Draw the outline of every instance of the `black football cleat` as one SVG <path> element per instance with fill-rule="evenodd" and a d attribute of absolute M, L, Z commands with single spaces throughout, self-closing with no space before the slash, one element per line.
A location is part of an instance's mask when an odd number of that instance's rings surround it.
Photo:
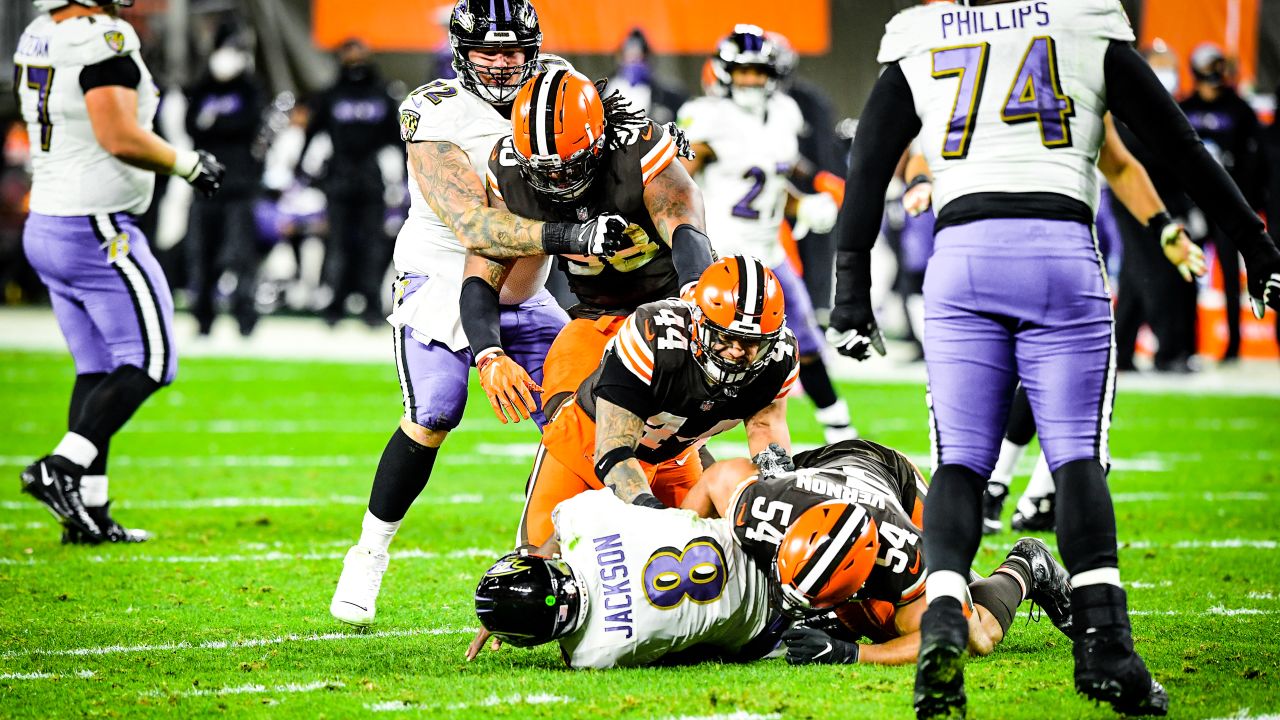
<path fill-rule="evenodd" d="M 968 644 L 968 623 L 958 601 L 952 598 L 942 598 L 930 604 L 923 617 L 921 624 L 921 642 L 917 665 L 914 694 L 914 709 L 918 720 L 938 718 L 964 718 L 966 714 L 966 699 L 963 680 L 963 670 Z"/>
<path fill-rule="evenodd" d="M 1011 526 L 1014 530 L 1036 532 L 1052 532 L 1055 527 L 1055 493 L 1050 493 L 1044 496 L 1020 499 L 1011 520 Z"/>
<path fill-rule="evenodd" d="M 82 500 L 79 490 L 79 477 L 59 467 L 55 459 L 47 456 L 26 467 L 21 474 L 23 491 L 39 500 L 66 527 L 79 531 L 88 543 L 98 543 L 105 539 L 101 529 L 90 515 Z"/>
<path fill-rule="evenodd" d="M 1004 530 L 1001 518 L 1004 504 L 1008 496 L 1008 487 L 995 482 L 988 482 L 983 496 L 983 535 L 998 534 Z"/>
<path fill-rule="evenodd" d="M 102 531 L 106 542 L 119 543 L 141 543 L 149 540 L 153 537 L 150 532 L 146 530 L 133 528 L 125 528 L 111 517 L 109 512 L 110 502 L 105 506 L 87 508 L 88 513 L 94 520 Z M 71 527 L 64 527 L 62 538 L 62 544 L 98 544 L 79 530 Z"/>
<path fill-rule="evenodd" d="M 1033 582 L 1027 597 L 1041 607 L 1054 625 L 1067 637 L 1071 637 L 1072 623 L 1070 594 L 1072 590 L 1068 572 L 1054 557 L 1046 544 L 1039 539 L 1027 537 L 1018 540 L 1008 554 L 1006 561 L 1023 563 L 1028 569 Z"/>
<path fill-rule="evenodd" d="M 1134 648 L 1125 592 L 1121 588 L 1111 585 L 1090 585 L 1076 588 L 1072 592 L 1073 621 L 1075 629 L 1073 652 L 1075 663 L 1074 678 L 1077 691 L 1094 701 L 1109 703 L 1117 713 L 1139 716 L 1166 715 L 1170 700 L 1164 688 L 1155 680 Z"/>

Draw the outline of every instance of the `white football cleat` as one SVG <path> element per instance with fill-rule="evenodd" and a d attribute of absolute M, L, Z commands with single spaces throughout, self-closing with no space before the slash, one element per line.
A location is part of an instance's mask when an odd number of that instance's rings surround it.
<path fill-rule="evenodd" d="M 376 602 L 384 574 L 388 568 L 389 557 L 388 553 L 378 553 L 356 544 L 346 554 L 342 570 L 330 607 L 331 614 L 338 620 L 359 627 L 367 627 L 375 624 Z"/>

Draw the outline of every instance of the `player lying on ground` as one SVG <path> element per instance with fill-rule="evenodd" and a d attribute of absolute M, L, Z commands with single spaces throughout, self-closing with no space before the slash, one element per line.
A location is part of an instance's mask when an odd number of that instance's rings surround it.
<path fill-rule="evenodd" d="M 686 497 L 684 507 L 700 514 L 733 518 L 734 540 L 759 567 L 766 568 L 775 602 L 786 615 L 810 618 L 785 634 L 789 663 L 849 663 L 902 664 L 915 662 L 920 646 L 920 619 L 924 612 L 927 569 L 922 553 L 920 520 L 925 506 L 926 483 L 907 458 L 894 450 L 866 440 L 852 440 L 797 454 L 791 467 L 788 457 L 764 475 L 747 459 L 724 460 L 708 469 L 699 485 Z M 1069 586 L 1066 573 L 1041 541 L 1027 537 L 1016 543 L 1002 564 L 988 577 L 971 582 L 968 618 L 970 652 L 988 655 L 1004 637 L 1022 601 L 1028 598 L 1041 605 L 1057 627 L 1067 634 L 1070 625 Z M 871 646 L 856 643 L 861 637 L 871 639 Z"/>
<path fill-rule="evenodd" d="M 596 368 L 547 425 L 530 477 L 518 545 L 538 546 L 551 535 L 551 512 L 559 502 L 591 488 L 611 487 L 626 503 L 678 506 L 702 474 L 698 449 L 704 440 L 744 423 L 750 449 L 758 453 L 773 443 L 789 446 L 784 400 L 798 374 L 794 336 L 784 326 L 782 290 L 772 272 L 753 257 L 733 256 L 715 262 L 703 272 L 692 292 L 693 300 L 671 299 L 642 305 L 626 319 Z M 681 474 L 660 472 L 674 463 L 682 468 Z"/>
<path fill-rule="evenodd" d="M 600 668 L 716 658 L 732 661 L 754 660 L 773 650 L 787 621 L 770 607 L 764 576 L 732 539 L 733 530 L 727 520 L 698 518 L 690 511 L 653 509 L 625 503 L 608 489 L 584 492 L 559 504 L 553 514 L 554 536 L 531 553 L 520 551 L 506 554 L 487 571 L 475 591 L 475 609 L 483 627 L 466 652 L 468 661 L 476 657 L 489 637 L 524 648 L 559 640 L 565 662 L 572 668 Z"/>

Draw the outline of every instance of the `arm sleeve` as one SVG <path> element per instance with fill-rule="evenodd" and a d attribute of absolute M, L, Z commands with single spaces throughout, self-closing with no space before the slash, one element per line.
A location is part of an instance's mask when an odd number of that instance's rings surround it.
<path fill-rule="evenodd" d="M 141 71 L 131 56 L 123 55 L 85 66 L 81 71 L 79 78 L 80 85 L 83 93 L 98 87 L 111 86 L 120 86 L 133 89 L 137 89 L 141 82 Z"/>
<path fill-rule="evenodd" d="M 891 63 L 875 84 L 859 124 L 852 148 L 849 171 L 846 179 L 845 198 L 837 227 L 837 246 L 840 251 L 869 250 L 874 244 L 881 224 L 886 190 L 904 150 L 919 132 L 922 124 L 916 114 L 911 88 L 897 63 Z"/>
<path fill-rule="evenodd" d="M 1219 163 L 1210 155 L 1184 115 L 1135 49 L 1126 42 L 1111 41 L 1104 62 L 1108 106 L 1153 153 L 1168 158 L 1178 158 L 1170 166 L 1185 191 L 1205 213 L 1236 241 L 1246 256 L 1257 253 L 1259 241 L 1264 237 L 1262 221 L 1252 210 L 1239 189 Z"/>
<path fill-rule="evenodd" d="M 461 323 L 474 357 L 478 358 L 481 352 L 489 348 L 501 347 L 499 293 L 481 277 L 468 277 L 463 283 L 460 296 Z"/>
<path fill-rule="evenodd" d="M 697 280 L 705 269 L 713 262 L 712 246 L 706 234 L 688 224 L 682 224 L 674 230 L 672 237 L 672 258 L 678 277 L 678 282 L 681 288 L 686 284 Z"/>

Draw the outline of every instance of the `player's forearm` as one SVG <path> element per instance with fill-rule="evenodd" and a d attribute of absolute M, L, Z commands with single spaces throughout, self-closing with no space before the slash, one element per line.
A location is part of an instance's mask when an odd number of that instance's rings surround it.
<path fill-rule="evenodd" d="M 451 228 L 461 243 L 468 251 L 494 259 L 511 259 L 545 254 L 543 239 L 544 223 L 520 217 L 506 211 L 480 206 L 473 206 L 459 212 L 443 208 L 440 216 Z"/>
<path fill-rule="evenodd" d="M 767 448 L 770 443 L 777 443 L 790 453 L 791 447 L 789 429 L 786 419 L 786 399 L 777 399 L 767 407 L 746 420 L 744 424 L 750 452 L 753 457 Z"/>
<path fill-rule="evenodd" d="M 1116 197 L 1131 215 L 1144 223 L 1149 219 L 1165 210 L 1164 204 L 1157 193 L 1144 167 L 1136 161 L 1125 165 L 1118 172 L 1110 173 L 1104 172 L 1109 186 Z"/>
<path fill-rule="evenodd" d="M 605 486 L 611 488 L 624 502 L 631 502 L 639 495 L 652 492 L 643 465 L 634 457 L 634 451 L 644 430 L 644 421 L 637 415 L 602 398 L 596 397 L 596 438 L 595 455 L 597 476 Z"/>
<path fill-rule="evenodd" d="M 673 163 L 666 168 L 645 187 L 643 197 L 646 208 L 662 240 L 670 247 L 674 247 L 676 229 L 682 225 L 688 225 L 705 232 L 705 216 L 701 192 L 683 166 Z"/>
<path fill-rule="evenodd" d="M 624 502 L 631 503 L 635 501 L 637 497 L 646 494 L 652 495 L 652 490 L 642 466 L 638 460 L 630 458 L 615 465 L 601 481 L 609 488 Z"/>
<path fill-rule="evenodd" d="M 918 631 L 879 644 L 869 645 L 862 645 L 859 650 L 858 662 L 865 664 L 888 665 L 901 665 L 915 663 L 918 656 L 920 645 L 920 635 Z"/>
<path fill-rule="evenodd" d="M 104 149 L 114 157 L 129 165 L 153 172 L 168 174 L 178 174 L 175 168 L 179 155 L 178 151 L 154 133 L 138 126 L 132 130 L 114 134 L 109 140 L 98 138 Z"/>

